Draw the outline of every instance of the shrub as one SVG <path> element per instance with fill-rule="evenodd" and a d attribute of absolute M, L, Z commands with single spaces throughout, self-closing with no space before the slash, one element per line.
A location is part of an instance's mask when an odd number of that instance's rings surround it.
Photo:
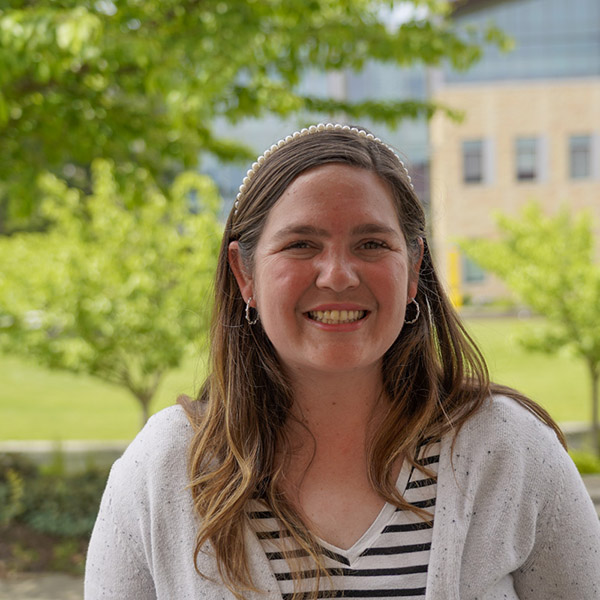
<path fill-rule="evenodd" d="M 108 470 L 89 466 L 84 472 L 72 474 L 65 473 L 63 469 L 39 469 L 20 456 L 0 455 L 0 524 L 4 526 L 17 523 L 25 525 L 38 532 L 66 538 L 89 537 L 95 521 L 99 504 L 108 474 Z"/>
<path fill-rule="evenodd" d="M 4 474 L 5 481 L 0 484 L 0 526 L 5 526 L 15 519 L 18 515 L 22 513 L 24 507 L 23 503 L 24 489 L 24 484 L 22 476 L 12 468 L 8 468 Z"/>

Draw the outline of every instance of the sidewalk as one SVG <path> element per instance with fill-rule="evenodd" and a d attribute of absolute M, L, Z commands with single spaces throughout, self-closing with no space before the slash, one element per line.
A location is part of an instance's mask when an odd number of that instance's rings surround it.
<path fill-rule="evenodd" d="M 4 579 L 0 579 L 0 600 L 83 600 L 83 582 L 82 578 L 57 573 L 55 574 L 20 574 Z"/>
<path fill-rule="evenodd" d="M 17 575 L 4 579 L 0 579 L 0 600 L 83 600 L 83 582 L 82 578 L 61 574 L 29 574 L 27 575 Z M 584 481 L 593 500 L 600 518 L 600 475 L 589 475 L 584 477 Z"/>

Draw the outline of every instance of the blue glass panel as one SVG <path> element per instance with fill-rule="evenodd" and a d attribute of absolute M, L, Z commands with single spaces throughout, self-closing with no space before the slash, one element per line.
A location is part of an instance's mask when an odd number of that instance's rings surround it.
<path fill-rule="evenodd" d="M 472 25 L 480 27 L 493 23 L 513 38 L 516 48 L 505 55 L 494 48 L 487 49 L 481 62 L 466 73 L 457 73 L 447 69 L 446 78 L 450 82 L 498 80 L 502 79 L 572 77 L 600 75 L 600 2 L 596 0 L 506 0 L 470 12 L 464 11 L 457 13 L 456 21 L 459 29 Z"/>

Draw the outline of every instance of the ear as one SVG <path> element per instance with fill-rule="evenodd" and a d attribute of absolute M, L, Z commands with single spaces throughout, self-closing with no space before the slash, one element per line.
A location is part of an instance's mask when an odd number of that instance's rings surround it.
<path fill-rule="evenodd" d="M 240 291 L 245 302 L 251 297 L 253 296 L 253 281 L 250 275 L 247 274 L 243 264 L 239 249 L 239 245 L 237 241 L 233 241 L 229 244 L 228 251 L 228 261 L 236 279 Z"/>
<path fill-rule="evenodd" d="M 411 266 L 409 275 L 408 294 L 408 304 L 417 294 L 419 277 L 420 269 L 423 257 L 424 251 L 424 245 L 423 240 L 420 236 L 418 239 L 419 253 L 418 258 Z"/>

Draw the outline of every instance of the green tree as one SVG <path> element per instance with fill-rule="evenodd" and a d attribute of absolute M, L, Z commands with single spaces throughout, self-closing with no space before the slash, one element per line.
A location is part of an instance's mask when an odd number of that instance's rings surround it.
<path fill-rule="evenodd" d="M 537 313 L 545 317 L 545 324 L 536 324 L 521 341 L 528 349 L 551 353 L 567 348 L 584 361 L 590 374 L 593 437 L 596 450 L 600 456 L 599 392 L 600 366 L 600 267 L 594 258 L 595 249 L 591 217 L 585 213 L 574 216 L 565 208 L 555 216 L 544 216 L 539 205 L 531 204 L 524 208 L 519 218 L 498 217 L 500 240 L 463 240 L 460 244 L 465 253 L 484 268 L 500 277 L 521 300 Z"/>
<path fill-rule="evenodd" d="M 191 342 L 199 342 L 207 329 L 207 309 L 221 230 L 217 215 L 221 202 L 213 182 L 208 177 L 188 172 L 177 176 L 167 195 L 149 182 L 145 187 L 146 201 L 141 205 L 132 205 L 131 194 L 117 187 L 112 164 L 104 160 L 93 162 L 93 192 L 88 196 L 51 175 L 45 175 L 41 182 L 43 214 L 53 225 L 47 233 L 25 232 L 0 239 L 0 349 L 27 356 L 39 364 L 88 374 L 124 387 L 132 393 L 140 404 L 146 422 L 151 401 L 164 373 L 179 365 Z"/>
<path fill-rule="evenodd" d="M 0 234 L 25 226 L 38 207 L 38 195 L 33 184 L 39 174 L 48 170 L 89 193 L 90 165 L 94 158 L 112 159 L 119 182 L 129 177 L 138 167 L 146 170 L 164 190 L 177 172 L 196 166 L 200 150 L 226 158 L 248 156 L 247 151 L 235 142 L 219 139 L 212 127 L 216 116 L 234 121 L 267 113 L 285 116 L 297 111 L 322 115 L 345 112 L 352 120 L 367 116 L 393 124 L 406 117 L 429 114 L 435 107 L 426 101 L 348 103 L 302 92 L 301 80 L 308 70 L 361 69 L 368 59 L 405 66 L 413 64 L 436 65 L 446 60 L 458 68 L 466 68 L 480 56 L 480 44 L 486 40 L 502 43 L 504 39 L 495 29 L 456 35 L 448 18 L 448 2 L 441 0 L 412 0 L 402 3 L 423 10 L 397 28 L 386 27 L 383 11 L 389 12 L 395 3 L 385 0 L 15 0 L 0 6 Z M 141 199 L 145 183 L 137 188 Z"/>

